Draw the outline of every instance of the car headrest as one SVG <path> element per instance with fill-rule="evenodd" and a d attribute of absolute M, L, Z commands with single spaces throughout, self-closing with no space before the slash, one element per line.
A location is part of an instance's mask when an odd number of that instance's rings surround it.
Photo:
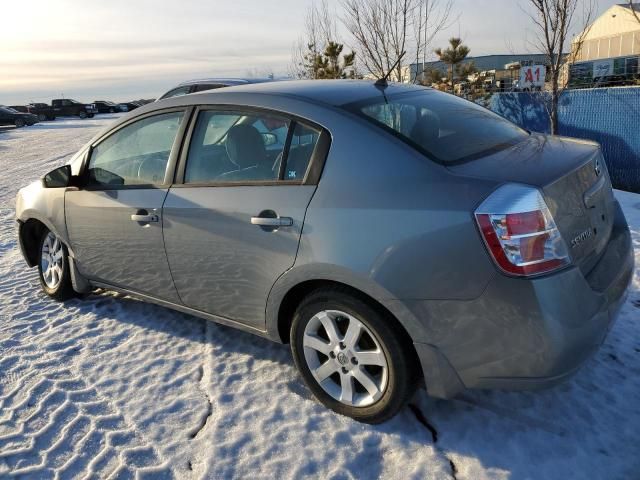
<path fill-rule="evenodd" d="M 225 144 L 228 158 L 241 169 L 257 165 L 263 163 L 266 157 L 266 152 L 263 139 L 258 130 L 254 126 L 240 124 L 232 127 L 228 132 Z"/>
<path fill-rule="evenodd" d="M 426 112 L 419 118 L 411 130 L 410 139 L 427 149 L 430 149 L 433 144 L 439 139 L 440 125 L 439 118 L 434 113 Z"/>

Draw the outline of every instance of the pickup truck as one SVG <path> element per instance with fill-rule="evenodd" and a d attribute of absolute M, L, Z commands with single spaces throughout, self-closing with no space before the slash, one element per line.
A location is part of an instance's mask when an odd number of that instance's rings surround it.
<path fill-rule="evenodd" d="M 48 120 L 55 120 L 56 116 L 53 107 L 44 103 L 31 103 L 26 107 L 29 114 L 30 113 L 35 114 L 40 122 Z"/>
<path fill-rule="evenodd" d="M 52 102 L 53 113 L 57 116 L 77 116 L 81 118 L 91 118 L 98 112 L 94 104 L 84 104 L 71 99 L 54 99 Z"/>
<path fill-rule="evenodd" d="M 21 113 L 30 113 L 35 115 L 38 117 L 38 121 L 55 120 L 55 114 L 52 107 L 46 104 L 42 103 L 30 103 L 32 104 L 26 105 L 9 106 L 8 108 L 15 110 Z"/>

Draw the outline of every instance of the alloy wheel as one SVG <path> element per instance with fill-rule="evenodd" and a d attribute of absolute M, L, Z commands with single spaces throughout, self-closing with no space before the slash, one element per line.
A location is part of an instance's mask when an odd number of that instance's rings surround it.
<path fill-rule="evenodd" d="M 43 280 L 49 289 L 56 289 L 59 285 L 62 279 L 63 273 L 63 262 L 64 260 L 62 243 L 53 233 L 49 232 L 46 237 L 42 245 L 41 254 L 41 267 Z"/>
<path fill-rule="evenodd" d="M 387 359 L 379 341 L 370 329 L 354 316 L 338 310 L 324 310 L 313 316 L 305 326 L 303 339 L 304 355 L 309 370 L 322 389 L 335 400 L 349 406 L 364 407 L 374 404 L 383 396 L 388 384 L 389 368 Z"/>

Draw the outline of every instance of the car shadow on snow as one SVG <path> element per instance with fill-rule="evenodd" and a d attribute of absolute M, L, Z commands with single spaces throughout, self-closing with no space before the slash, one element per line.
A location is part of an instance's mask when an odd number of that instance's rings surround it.
<path fill-rule="evenodd" d="M 101 314 L 111 317 L 116 317 L 118 321 L 129 323 L 135 326 L 202 343 L 206 342 L 205 333 L 207 325 L 214 330 L 214 338 L 223 341 L 226 347 L 232 348 L 239 353 L 245 353 L 259 359 L 270 360 L 285 365 L 292 365 L 288 347 L 259 337 L 253 334 L 204 319 L 140 300 L 123 294 L 99 290 L 82 299 L 72 301 L 81 312 L 92 312 L 100 319 Z"/>

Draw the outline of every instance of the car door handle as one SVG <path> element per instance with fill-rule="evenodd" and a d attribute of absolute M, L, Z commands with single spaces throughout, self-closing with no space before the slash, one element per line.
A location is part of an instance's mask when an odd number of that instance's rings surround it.
<path fill-rule="evenodd" d="M 157 222 L 160 220 L 159 219 L 158 215 L 152 214 L 133 214 L 132 213 L 131 218 L 132 221 L 146 223 Z"/>
<path fill-rule="evenodd" d="M 251 224 L 260 226 L 271 227 L 288 227 L 293 225 L 293 219 L 289 217 L 278 217 L 274 218 L 266 217 L 251 217 Z"/>

